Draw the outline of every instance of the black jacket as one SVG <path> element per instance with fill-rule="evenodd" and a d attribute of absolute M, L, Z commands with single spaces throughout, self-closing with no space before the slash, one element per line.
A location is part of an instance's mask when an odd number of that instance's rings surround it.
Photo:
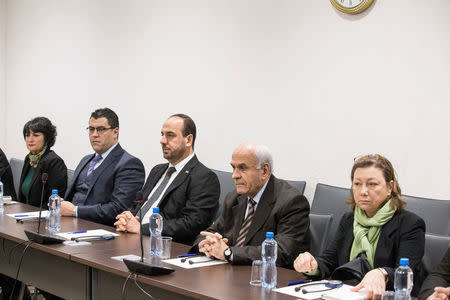
<path fill-rule="evenodd" d="M 211 224 L 219 204 L 218 200 L 220 195 L 220 185 L 216 174 L 201 163 L 194 154 L 188 162 L 169 186 L 162 197 L 159 203 L 160 213 L 164 219 L 163 228 L 163 235 L 172 237 L 175 242 L 191 245 L 197 235 Z M 155 166 L 151 171 L 142 190 L 144 199 L 148 199 L 149 195 L 157 183 L 168 167 L 168 163 Z M 149 235 L 149 224 L 143 224 L 143 233 Z M 136 209 L 133 213 L 137 213 Z"/>
<path fill-rule="evenodd" d="M 277 266 L 292 268 L 293 261 L 300 252 L 309 251 L 310 244 L 309 227 L 309 204 L 306 198 L 284 180 L 278 179 L 272 174 L 257 206 L 255 213 L 244 243 L 243 247 L 234 247 L 238 237 L 245 215 L 247 204 L 247 196 L 240 195 L 235 191 L 228 193 L 224 201 L 224 208 L 222 214 L 206 231 L 217 232 L 228 239 L 233 255 L 233 264 L 242 264 L 251 265 L 253 260 L 261 260 L 261 246 L 266 237 L 266 232 L 274 232 L 278 245 Z M 191 252 L 198 252 L 198 243 L 205 237 L 199 236 Z"/>
<path fill-rule="evenodd" d="M 29 198 L 29 204 L 38 207 L 40 206 L 40 202 L 42 190 L 42 184 L 41 177 L 43 173 L 48 173 L 48 178 L 44 189 L 43 204 L 43 208 L 48 208 L 48 198 L 50 197 L 52 189 L 57 189 L 60 196 L 63 197 L 66 191 L 67 185 L 67 168 L 63 160 L 52 150 L 47 149 L 45 153 L 41 156 L 32 178 L 31 185 L 28 198 Z M 29 158 L 27 154 L 24 160 L 24 165 L 22 171 L 19 188 L 19 201 L 25 203 L 26 203 L 26 198 L 21 189 L 24 180 L 31 166 L 29 163 Z"/>
<path fill-rule="evenodd" d="M 423 300 L 427 299 L 430 295 L 434 293 L 434 288 L 439 286 L 442 287 L 450 287 L 450 246 L 447 251 L 439 265 L 433 270 L 425 280 L 422 285 L 422 287 L 419 296 L 419 300 Z"/>
<path fill-rule="evenodd" d="M 14 186 L 13 176 L 11 168 L 4 152 L 0 149 L 0 175 L 4 188 L 4 195 L 13 197 L 12 198 L 12 200 L 17 201 L 17 198 Z"/>
<path fill-rule="evenodd" d="M 423 220 L 412 212 L 402 210 L 395 213 L 391 220 L 386 223 L 382 228 L 375 253 L 374 262 L 374 268 L 383 267 L 387 272 L 389 276 L 386 290 L 394 290 L 394 276 L 395 270 L 399 265 L 400 258 L 409 258 L 409 266 L 413 270 L 414 278 L 414 284 L 412 295 L 417 295 L 424 278 L 425 274 L 424 268 L 422 264 L 422 258 L 424 254 L 425 236 L 425 224 Z M 316 258 L 322 278 L 329 277 L 336 268 L 348 262 L 354 237 L 353 232 L 353 227 L 354 215 L 352 211 L 344 215 L 341 220 L 333 241 L 320 257 Z"/>

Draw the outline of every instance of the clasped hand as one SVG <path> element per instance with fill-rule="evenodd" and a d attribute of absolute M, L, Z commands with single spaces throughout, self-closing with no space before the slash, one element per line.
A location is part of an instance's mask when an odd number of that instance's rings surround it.
<path fill-rule="evenodd" d="M 116 216 L 117 221 L 113 225 L 116 226 L 116 231 L 120 231 L 134 233 L 138 233 L 140 232 L 140 228 L 139 217 L 135 216 L 132 215 L 130 211 L 126 211 Z"/>
<path fill-rule="evenodd" d="M 351 290 L 356 292 L 363 288 L 365 288 L 367 294 L 366 299 L 381 299 L 381 297 L 385 291 L 385 278 L 383 273 L 379 269 L 375 269 L 370 271 L 366 274 L 361 282 L 356 286 L 351 288 Z M 310 272 L 317 268 L 318 266 L 317 262 L 313 256 L 307 252 L 303 252 L 297 257 L 294 262 L 294 269 L 298 272 L 305 273 Z"/>
<path fill-rule="evenodd" d="M 228 247 L 227 242 L 228 244 L 228 239 L 223 237 L 218 233 L 212 233 L 203 231 L 199 233 L 206 238 L 199 243 L 199 251 L 203 253 L 209 257 L 214 256 L 216 259 L 225 260 L 224 252 Z"/>

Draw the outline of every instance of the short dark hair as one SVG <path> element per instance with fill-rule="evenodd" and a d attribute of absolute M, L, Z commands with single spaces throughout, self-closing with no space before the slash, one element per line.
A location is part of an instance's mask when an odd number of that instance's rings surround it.
<path fill-rule="evenodd" d="M 98 119 L 103 117 L 106 118 L 110 126 L 110 127 L 114 129 L 119 127 L 119 119 L 116 113 L 112 110 L 108 108 L 100 108 L 91 113 L 90 119 L 91 118 Z"/>
<path fill-rule="evenodd" d="M 185 114 L 175 114 L 173 115 L 168 118 L 177 117 L 183 119 L 184 126 L 183 131 L 183 136 L 185 137 L 192 133 L 193 136 L 192 147 L 194 150 L 194 146 L 196 137 L 196 126 L 192 118 Z"/>
<path fill-rule="evenodd" d="M 30 131 L 43 133 L 45 146 L 50 149 L 55 143 L 57 134 L 56 128 L 47 117 L 37 117 L 25 123 L 23 130 L 23 134 L 24 140 L 27 135 L 30 135 Z"/>

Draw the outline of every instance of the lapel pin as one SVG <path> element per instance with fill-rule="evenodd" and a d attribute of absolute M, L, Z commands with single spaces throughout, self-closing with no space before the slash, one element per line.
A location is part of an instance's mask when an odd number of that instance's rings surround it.
<path fill-rule="evenodd" d="M 187 174 L 189 174 L 189 171 L 187 170 L 184 172 Z"/>

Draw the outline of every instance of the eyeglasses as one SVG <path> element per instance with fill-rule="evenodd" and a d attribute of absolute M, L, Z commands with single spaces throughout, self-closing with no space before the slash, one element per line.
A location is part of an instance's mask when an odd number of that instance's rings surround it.
<path fill-rule="evenodd" d="M 86 130 L 90 133 L 88 134 L 93 134 L 96 130 L 98 134 L 103 134 L 106 130 L 115 129 L 111 127 L 107 128 L 102 126 L 98 127 L 87 127 Z"/>
<path fill-rule="evenodd" d="M 361 155 L 354 157 L 354 163 L 355 163 L 361 159 L 366 159 L 376 161 L 380 159 L 384 160 L 384 157 L 382 155 L 378 154 L 368 154 L 366 155 Z"/>

